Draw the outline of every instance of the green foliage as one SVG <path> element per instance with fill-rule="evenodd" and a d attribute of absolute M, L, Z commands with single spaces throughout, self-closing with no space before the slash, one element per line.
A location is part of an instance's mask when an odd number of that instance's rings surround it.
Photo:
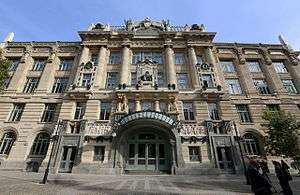
<path fill-rule="evenodd" d="M 262 118 L 267 122 L 264 126 L 268 127 L 268 137 L 266 141 L 266 148 L 267 152 L 273 155 L 277 156 L 284 155 L 288 157 L 295 157 L 299 155 L 298 138 L 297 132 L 298 128 L 297 122 L 295 116 L 288 112 L 285 112 L 282 110 L 277 111 L 265 110 Z"/>
<path fill-rule="evenodd" d="M 2 58 L 1 51 L 0 49 L 0 91 L 2 91 L 4 89 L 5 79 L 9 77 L 9 73 L 8 70 L 10 63 L 11 62 L 7 60 Z"/>

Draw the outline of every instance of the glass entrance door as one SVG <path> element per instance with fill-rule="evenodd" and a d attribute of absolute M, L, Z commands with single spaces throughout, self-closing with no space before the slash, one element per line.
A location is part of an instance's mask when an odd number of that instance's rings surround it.
<path fill-rule="evenodd" d="M 67 146 L 63 147 L 63 152 L 61 161 L 60 166 L 59 172 L 71 173 L 73 167 L 76 154 L 77 150 L 77 148 L 72 146 Z"/>
<path fill-rule="evenodd" d="M 138 137 L 134 137 L 134 139 L 130 140 L 128 146 L 128 157 L 126 166 L 126 170 L 150 170 L 154 171 L 167 170 L 169 169 L 169 157 L 170 155 L 165 151 L 169 151 L 166 147 L 170 147 L 160 139 L 155 139 L 159 137 L 152 135 L 154 136 L 149 136 L 147 137 L 152 139 L 151 140 L 137 139 L 139 138 L 143 138 L 148 136 L 141 136 L 139 135 Z"/>

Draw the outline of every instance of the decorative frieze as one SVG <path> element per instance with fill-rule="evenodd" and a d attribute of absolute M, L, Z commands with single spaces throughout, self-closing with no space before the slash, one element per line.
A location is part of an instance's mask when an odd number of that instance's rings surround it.
<path fill-rule="evenodd" d="M 98 136 L 114 136 L 112 127 L 110 123 L 105 123 L 98 121 L 86 121 L 85 129 L 84 134 L 86 136 L 93 136 L 97 137 Z"/>
<path fill-rule="evenodd" d="M 207 135 L 205 126 L 198 124 L 182 124 L 182 128 L 180 130 L 180 136 L 205 136 Z"/>

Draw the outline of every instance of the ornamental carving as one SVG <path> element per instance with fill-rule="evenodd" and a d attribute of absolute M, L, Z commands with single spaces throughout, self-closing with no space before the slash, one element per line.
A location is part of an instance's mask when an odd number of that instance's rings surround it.
<path fill-rule="evenodd" d="M 147 89 L 155 87 L 158 82 L 157 79 L 158 69 L 157 64 L 147 59 L 144 61 L 137 65 L 137 88 L 142 89 Z"/>
<path fill-rule="evenodd" d="M 182 124 L 182 127 L 180 131 L 180 136 L 205 136 L 206 134 L 206 130 L 204 126 L 197 124 Z"/>
<path fill-rule="evenodd" d="M 176 102 L 176 97 L 175 96 L 171 96 L 169 97 L 168 108 L 168 112 L 178 112 L 178 110 Z"/>
<path fill-rule="evenodd" d="M 126 95 L 122 94 L 117 94 L 117 107 L 116 111 L 119 112 L 128 112 L 128 101 Z"/>
<path fill-rule="evenodd" d="M 86 122 L 85 131 L 85 135 L 88 136 L 111 136 L 113 135 L 112 126 L 108 123 L 103 123 L 95 121 L 88 121 Z"/>

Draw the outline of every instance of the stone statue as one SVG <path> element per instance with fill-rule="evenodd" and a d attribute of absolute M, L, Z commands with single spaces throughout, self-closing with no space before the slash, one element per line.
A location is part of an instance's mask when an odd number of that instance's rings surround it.
<path fill-rule="evenodd" d="M 165 31 L 169 31 L 170 27 L 170 24 L 169 20 L 162 20 L 162 23 Z"/>
<path fill-rule="evenodd" d="M 127 112 L 128 109 L 127 100 L 126 96 L 123 94 L 118 94 L 117 97 L 117 112 Z"/>
<path fill-rule="evenodd" d="M 168 111 L 171 112 L 177 112 L 178 111 L 176 103 L 176 98 L 173 96 L 172 95 L 169 99 L 168 107 Z"/>
<path fill-rule="evenodd" d="M 129 30 L 127 31 L 132 30 L 133 24 L 132 20 L 130 19 L 128 20 L 124 20 L 126 30 Z"/>
<path fill-rule="evenodd" d="M 141 80 L 144 81 L 152 81 L 153 80 L 152 75 L 150 75 L 149 71 L 146 71 L 144 75 L 141 76 Z"/>

